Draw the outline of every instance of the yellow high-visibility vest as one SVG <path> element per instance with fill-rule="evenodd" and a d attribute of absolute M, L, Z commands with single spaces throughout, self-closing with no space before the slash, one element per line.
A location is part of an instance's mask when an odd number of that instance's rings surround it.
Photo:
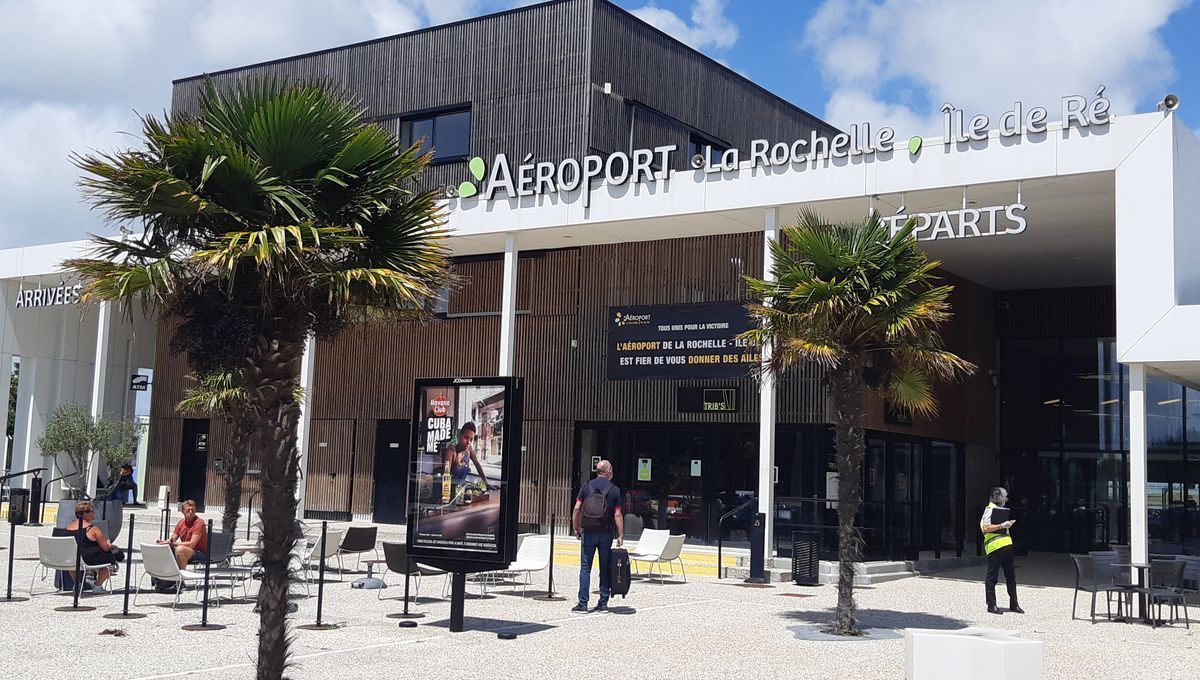
<path fill-rule="evenodd" d="M 984 534 L 983 540 L 985 553 L 989 555 L 993 552 L 1004 547 L 1011 546 L 1013 542 L 1006 529 L 1002 529 L 996 532 L 988 532 L 984 531 L 985 523 L 981 517 L 980 527 Z M 987 507 L 989 510 L 1001 507 L 989 502 Z"/>

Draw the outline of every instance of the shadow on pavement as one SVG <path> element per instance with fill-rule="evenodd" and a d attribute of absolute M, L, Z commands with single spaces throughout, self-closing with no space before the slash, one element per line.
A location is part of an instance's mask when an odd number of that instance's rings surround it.
<path fill-rule="evenodd" d="M 929 613 L 871 609 L 860 609 L 856 612 L 860 628 L 882 628 L 897 629 L 908 628 L 953 629 L 968 627 L 970 623 L 956 618 Z M 783 613 L 784 617 L 793 620 L 818 624 L 832 624 L 835 617 L 835 609 L 823 609 L 825 610 L 795 611 Z"/>
<path fill-rule="evenodd" d="M 1047 588 L 1073 588 L 1075 581 L 1074 567 L 1069 554 L 1061 553 L 1031 553 L 1027 555 L 1014 557 L 1018 587 Z M 938 572 L 920 576 L 924 578 L 976 582 L 982 587 L 986 571 L 985 565 Z M 1003 588 L 1004 579 L 1001 574 L 999 587 Z"/>
<path fill-rule="evenodd" d="M 557 626 L 539 623 L 527 623 L 505 620 L 481 618 L 468 616 L 463 619 L 464 631 L 501 632 L 507 632 L 524 635 L 553 629 Z M 430 622 L 426 626 L 449 628 L 449 618 Z"/>

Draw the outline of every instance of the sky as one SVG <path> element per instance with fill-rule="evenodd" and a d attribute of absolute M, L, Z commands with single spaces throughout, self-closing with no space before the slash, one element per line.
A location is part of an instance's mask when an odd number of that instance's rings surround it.
<path fill-rule="evenodd" d="M 962 110 L 1000 115 L 1016 101 L 1057 111 L 1064 94 L 1093 95 L 1102 84 L 1116 114 L 1151 111 L 1168 91 L 1181 96 L 1178 114 L 1193 130 L 1200 129 L 1200 47 L 1194 37 L 1200 28 L 1200 9 L 1187 0 L 659 0 L 615 0 L 618 5 L 808 111 L 842 128 L 857 122 L 894 125 L 899 139 L 915 134 L 941 136 L 940 108 L 947 100 Z M 7 160 L 0 164 L 0 249 L 116 233 L 83 203 L 70 153 L 136 146 L 137 114 L 160 114 L 168 108 L 173 79 L 398 33 L 533 3 L 525 0 L 105 0 L 0 0 L 0 142 Z"/>

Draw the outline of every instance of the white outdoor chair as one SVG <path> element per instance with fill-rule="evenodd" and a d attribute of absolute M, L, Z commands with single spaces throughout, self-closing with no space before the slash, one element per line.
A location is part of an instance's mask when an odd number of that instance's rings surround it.
<path fill-rule="evenodd" d="M 514 575 L 518 574 L 523 575 L 522 584 L 522 597 L 525 597 L 533 573 L 548 570 L 550 559 L 550 543 L 548 537 L 536 537 L 523 540 L 517 554 L 516 560 L 508 566 L 504 573 Z"/>
<path fill-rule="evenodd" d="M 630 553 L 630 559 L 636 575 L 640 575 L 637 571 L 637 561 L 655 562 L 665 549 L 671 533 L 667 529 L 644 529 L 638 538 L 636 550 Z"/>
<path fill-rule="evenodd" d="M 657 555 L 650 553 L 640 553 L 636 556 L 630 555 L 631 561 L 635 562 L 639 561 L 648 562 L 650 566 L 648 576 L 652 578 L 655 564 L 659 565 L 660 584 L 665 582 L 665 577 L 662 568 L 662 564 L 667 564 L 670 568 L 673 577 L 674 575 L 674 562 L 679 562 L 684 581 L 686 584 L 686 573 L 681 556 L 682 550 L 686 536 L 682 534 L 678 535 L 669 535 L 666 542 Z"/>
<path fill-rule="evenodd" d="M 30 594 L 32 598 L 34 585 L 40 569 L 43 581 L 49 573 L 56 571 L 74 572 L 76 565 L 77 542 L 73 536 L 38 536 L 39 549 L 38 564 L 31 579 Z M 103 568 L 109 568 L 113 565 L 106 563 L 100 564 L 91 564 L 81 560 L 80 565 L 82 573 L 82 580 L 86 582 L 88 574 L 93 574 Z M 111 592 L 112 588 L 112 578 L 105 582 L 104 587 Z"/>
<path fill-rule="evenodd" d="M 43 581 L 50 574 L 56 571 L 75 571 L 76 543 L 74 537 L 60 537 L 38 536 L 38 556 L 39 564 L 35 568 L 30 587 L 30 597 L 34 594 L 34 583 L 40 570 Z"/>
<path fill-rule="evenodd" d="M 142 558 L 142 573 L 134 593 L 134 605 L 136 606 L 143 580 L 147 577 L 161 581 L 172 582 L 176 584 L 175 596 L 172 606 L 172 610 L 178 605 L 180 597 L 185 585 L 201 585 L 205 577 L 201 574 L 179 569 L 175 555 L 169 544 L 150 544 L 142 543 L 139 547 Z"/>
<path fill-rule="evenodd" d="M 311 596 L 309 585 L 312 581 L 311 570 L 315 569 L 319 570 L 320 563 L 339 556 L 339 550 L 345 530 L 326 530 L 325 550 L 321 552 L 321 537 L 319 531 L 315 537 L 313 545 L 304 547 L 305 552 L 301 562 L 305 572 L 305 582 L 306 592 Z"/>

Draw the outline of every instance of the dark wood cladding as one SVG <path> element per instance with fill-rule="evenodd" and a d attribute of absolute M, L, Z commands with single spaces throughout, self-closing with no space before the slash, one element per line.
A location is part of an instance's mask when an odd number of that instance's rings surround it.
<path fill-rule="evenodd" d="M 836 129 L 608 2 L 596 2 L 592 30 L 592 57 L 590 67 L 592 114 L 589 134 L 592 147 L 603 152 L 628 149 L 632 122 L 635 147 L 674 142 L 680 146 L 678 159 L 684 161 L 690 129 L 699 131 L 746 153 L 753 139 L 788 141 L 808 137 L 814 129 L 823 135 L 836 133 Z M 638 106 L 660 112 L 663 116 L 646 115 Z M 602 93 L 603 83 L 612 83 L 612 95 Z"/>
<path fill-rule="evenodd" d="M 995 314 L 997 333 L 1000 338 L 1078 337 L 1112 337 L 1116 335 L 1115 318 L 1115 287 L 1079 287 L 1050 289 L 1007 291 L 998 294 Z"/>
<path fill-rule="evenodd" d="M 360 101 L 370 115 L 395 132 L 399 116 L 434 109 L 467 105 L 472 109 L 470 153 L 488 158 L 503 152 L 516 155 L 532 154 L 541 161 L 581 155 L 585 145 L 587 54 L 587 29 L 591 15 L 591 0 L 568 0 L 529 7 L 514 11 L 213 74 L 210 79 L 218 86 L 225 86 L 244 78 L 268 75 L 298 82 L 325 81 L 343 88 Z M 174 82 L 172 111 L 195 113 L 204 78 L 189 78 Z M 422 180 L 428 185 L 458 183 L 469 178 L 463 162 L 433 165 Z"/>
<path fill-rule="evenodd" d="M 658 423 L 738 423 L 752 426 L 758 422 L 758 387 L 752 378 L 725 380 L 608 380 L 606 374 L 608 321 L 611 307 L 625 305 L 692 304 L 745 299 L 744 276 L 761 273 L 762 234 L 741 234 L 606 245 L 524 253 L 518 263 L 522 277 L 520 304 L 529 310 L 516 316 L 516 373 L 526 379 L 521 522 L 546 523 L 552 513 L 564 521 L 569 511 L 576 422 Z M 316 345 L 314 383 L 306 400 L 313 420 L 308 445 L 307 507 L 316 513 L 370 515 L 373 501 L 376 422 L 381 419 L 410 419 L 414 377 L 497 374 L 500 316 L 485 312 L 497 305 L 503 264 L 500 259 L 471 259 L 457 265 L 466 283 L 451 295 L 448 308 L 470 314 L 431 321 L 358 324 Z M 988 370 L 994 366 L 993 294 L 987 289 L 947 276 L 957 286 L 953 300 L 957 316 L 944 332 L 947 345 L 980 366 L 980 372 L 962 384 L 938 387 L 943 417 L 907 427 L 884 423 L 882 402 L 868 396 L 868 427 L 983 444 L 993 442 L 995 415 Z M 159 389 L 159 376 L 181 375 L 182 359 L 165 352 L 156 367 L 155 413 L 171 414 L 154 420 L 151 484 L 176 482 L 182 421 L 158 400 L 177 399 L 179 389 Z M 778 421 L 781 425 L 828 422 L 827 402 L 821 369 L 807 364 L 789 371 L 778 381 Z M 739 387 L 743 398 L 737 413 L 679 413 L 676 399 L 679 386 Z M 213 420 L 211 459 L 227 445 L 227 424 Z M 223 495 L 221 478 L 210 472 L 207 503 L 218 508 Z"/>

